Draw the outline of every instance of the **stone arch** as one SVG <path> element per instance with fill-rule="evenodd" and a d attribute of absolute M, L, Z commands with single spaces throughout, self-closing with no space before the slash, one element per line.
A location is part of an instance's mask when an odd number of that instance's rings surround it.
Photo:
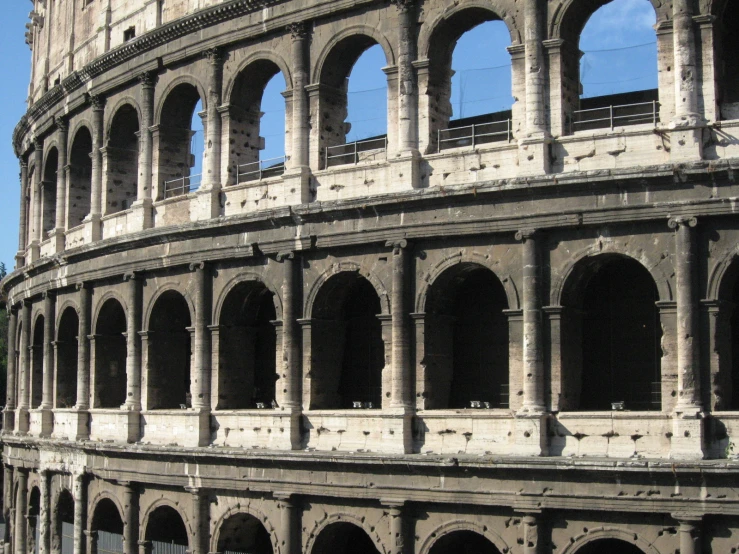
<path fill-rule="evenodd" d="M 61 307 L 58 313 L 58 323 L 56 327 L 56 348 L 54 377 L 56 382 L 54 389 L 55 393 L 54 406 L 58 408 L 71 407 L 78 401 L 77 379 L 78 375 L 79 312 L 71 303 Z"/>
<path fill-rule="evenodd" d="M 161 92 L 157 100 L 154 121 L 154 125 L 161 125 L 161 118 L 163 109 L 172 92 L 179 86 L 185 84 L 191 85 L 196 89 L 205 110 L 207 110 L 207 102 L 208 100 L 206 90 L 200 81 L 191 75 L 180 75 L 167 84 Z"/>
<path fill-rule="evenodd" d="M 225 101 L 230 102 L 239 76 L 252 64 L 261 60 L 269 61 L 275 64 L 279 69 L 284 79 L 288 89 L 292 89 L 293 85 L 292 74 L 290 70 L 289 63 L 279 54 L 273 50 L 263 50 L 261 49 L 249 54 L 236 68 L 228 78 L 223 89 L 223 97 Z"/>
<path fill-rule="evenodd" d="M 317 523 L 310 532 L 305 542 L 303 551 L 307 554 L 314 554 L 314 549 L 316 540 L 326 528 L 335 523 L 346 523 L 351 524 L 363 530 L 382 554 L 388 554 L 389 552 L 382 540 L 379 534 L 374 528 L 367 524 L 365 518 L 360 518 L 347 512 L 338 512 L 329 515 L 323 520 Z"/>
<path fill-rule="evenodd" d="M 589 246 L 570 256 L 561 271 L 552 272 L 550 292 L 550 304 L 556 306 L 562 305 L 567 285 L 573 277 L 577 277 L 576 272 L 583 266 L 583 262 L 588 258 L 606 254 L 614 254 L 629 258 L 641 264 L 651 275 L 657 288 L 659 301 L 673 301 L 672 287 L 668 275 L 656 265 L 648 266 L 647 260 L 635 256 L 631 253 L 619 247 L 611 241 L 598 241 L 599 244 Z"/>
<path fill-rule="evenodd" d="M 575 45 L 579 44 L 579 37 L 589 18 L 599 9 L 614 0 L 563 0 L 552 12 L 548 25 L 548 34 L 547 38 L 571 40 L 576 37 Z M 655 10 L 658 22 L 662 20 L 671 19 L 671 4 L 660 0 L 648 0 Z"/>
<path fill-rule="evenodd" d="M 231 517 L 243 514 L 250 516 L 258 520 L 269 534 L 273 550 L 276 554 L 279 550 L 279 538 L 277 535 L 277 530 L 265 513 L 251 506 L 251 502 L 245 505 L 241 505 L 237 507 L 232 507 L 225 511 L 218 519 L 214 521 L 213 528 L 216 531 L 212 533 L 210 552 L 219 552 L 218 547 L 221 537 L 223 526 Z"/>
<path fill-rule="evenodd" d="M 376 27 L 360 24 L 347 26 L 334 35 L 322 49 L 316 59 L 318 60 L 314 68 L 312 78 L 312 83 L 317 83 L 322 82 L 322 77 L 325 66 L 336 46 L 343 40 L 364 35 L 381 46 L 385 54 L 388 66 L 394 66 L 396 63 L 395 53 L 390 40 L 381 32 Z"/>
<path fill-rule="evenodd" d="M 705 296 L 706 300 L 719 300 L 729 295 L 734 283 L 735 279 L 739 278 L 739 245 L 736 245 L 731 248 L 725 250 L 719 260 L 713 267 L 709 273 Z"/>
<path fill-rule="evenodd" d="M 93 126 L 91 121 L 85 118 L 80 118 L 82 119 L 77 120 L 73 126 L 69 130 L 68 138 L 67 143 L 67 151 L 71 152 L 73 142 L 74 138 L 77 134 L 82 128 L 86 128 L 92 137 L 93 131 Z"/>
<path fill-rule="evenodd" d="M 426 309 L 426 305 L 430 289 L 436 281 L 438 277 L 448 269 L 458 264 L 467 263 L 475 264 L 490 270 L 500 281 L 504 287 L 508 301 L 508 305 L 510 309 L 521 309 L 520 294 L 513 278 L 510 274 L 502 276 L 496 272 L 489 262 L 489 259 L 482 255 L 460 251 L 443 259 L 432 267 L 417 284 L 418 290 L 416 295 L 415 310 L 418 313 L 424 313 Z"/>
<path fill-rule="evenodd" d="M 55 138 L 48 141 L 45 141 L 43 145 L 42 172 L 45 172 L 46 167 L 49 156 L 52 150 L 58 150 L 58 140 Z"/>
<path fill-rule="evenodd" d="M 499 5 L 499 0 L 490 1 L 476 0 L 468 0 L 462 2 L 450 4 L 444 11 L 431 20 L 427 20 L 423 22 L 419 31 L 418 46 L 418 55 L 419 59 L 425 59 L 429 57 L 429 53 L 431 46 L 431 39 L 436 31 L 448 20 L 454 16 L 466 10 L 475 9 L 483 10 L 490 13 L 504 22 L 510 34 L 511 40 L 511 44 L 518 44 L 522 42 L 522 31 L 519 29 L 515 18 L 511 16 L 505 8 Z"/>
<path fill-rule="evenodd" d="M 212 322 L 216 322 L 220 321 L 224 303 L 229 294 L 238 286 L 242 283 L 252 281 L 263 284 L 273 295 L 275 311 L 277 313 L 278 319 L 282 319 L 282 308 L 281 287 L 277 285 L 266 275 L 251 271 L 239 273 L 230 279 L 223 288 L 217 299 L 215 299 L 212 317 Z"/>
<path fill-rule="evenodd" d="M 69 298 L 64 300 L 64 301 L 61 305 L 57 307 L 56 312 L 56 319 L 54 328 L 55 330 L 55 339 L 58 339 L 59 332 L 60 328 L 60 324 L 62 316 L 66 309 L 70 307 L 74 309 L 79 316 L 79 308 L 76 302 Z"/>
<path fill-rule="evenodd" d="M 479 534 L 487 539 L 501 552 L 510 552 L 510 547 L 505 540 L 487 526 L 474 522 L 459 520 L 453 520 L 440 526 L 429 533 L 420 545 L 419 554 L 428 554 L 436 542 L 442 537 L 456 531 L 470 531 Z"/>
<path fill-rule="evenodd" d="M 35 316 L 32 322 L 29 346 L 32 350 L 33 354 L 31 358 L 30 369 L 30 389 L 29 393 L 30 407 L 34 409 L 39 408 L 43 400 L 43 376 L 44 352 L 46 340 L 45 331 L 45 315 L 39 311 Z"/>
<path fill-rule="evenodd" d="M 144 523 L 140 526 L 139 533 L 139 541 L 146 541 L 147 529 L 149 525 L 152 514 L 158 509 L 164 507 L 174 510 L 180 517 L 184 525 L 187 535 L 188 545 L 192 545 L 194 536 L 191 524 L 185 512 L 181 510 L 178 503 L 166 498 L 159 498 L 150 504 L 142 514 L 141 521 Z"/>
<path fill-rule="evenodd" d="M 114 505 L 118 512 L 119 517 L 123 523 L 124 511 L 123 507 L 117 496 L 109 491 L 104 490 L 97 493 L 93 499 L 89 503 L 90 508 L 88 513 L 90 514 L 87 520 L 88 531 L 98 530 L 94 527 L 96 519 L 96 511 L 103 501 L 110 502 Z"/>
<path fill-rule="evenodd" d="M 641 549 L 645 554 L 661 554 L 651 543 L 646 541 L 635 533 L 616 528 L 604 527 L 599 529 L 592 529 L 585 533 L 571 539 L 570 543 L 566 545 L 560 554 L 576 554 L 580 549 L 588 544 L 601 539 L 614 539 L 623 541 L 634 545 Z"/>
<path fill-rule="evenodd" d="M 90 369 L 92 376 L 91 391 L 93 399 L 92 407 L 111 409 L 118 408 L 126 402 L 127 378 L 126 370 L 128 351 L 125 335 L 127 331 L 127 316 L 124 306 L 115 295 L 110 295 L 99 307 L 96 318 L 93 322 L 95 328 L 94 339 L 91 343 L 94 355 L 94 363 Z"/>
<path fill-rule="evenodd" d="M 142 323 L 143 330 L 148 330 L 150 326 L 151 313 L 158 299 L 165 293 L 171 291 L 179 293 L 185 300 L 189 309 L 191 321 L 195 321 L 196 314 L 194 302 L 185 288 L 178 283 L 173 281 L 168 281 L 159 286 L 146 304 L 143 312 Z"/>
<path fill-rule="evenodd" d="M 129 315 L 129 309 L 122 295 L 120 295 L 116 290 L 109 290 L 104 293 L 97 301 L 94 305 L 92 311 L 92 334 L 96 334 L 97 324 L 100 314 L 101 309 L 109 299 L 115 299 L 122 307 L 127 319 Z"/>
<path fill-rule="evenodd" d="M 330 278 L 343 272 L 354 272 L 368 280 L 374 287 L 380 300 L 383 315 L 390 315 L 390 298 L 387 289 L 381 280 L 373 273 L 369 271 L 362 271 L 362 266 L 355 262 L 339 262 L 334 264 L 317 278 L 311 286 L 305 302 L 305 307 L 304 311 L 305 317 L 313 317 L 315 302 L 319 292 L 323 286 Z"/>
<path fill-rule="evenodd" d="M 126 106 L 130 106 L 136 112 L 138 121 L 141 122 L 142 118 L 141 108 L 137 100 L 131 96 L 124 96 L 116 100 L 116 101 L 110 108 L 105 110 L 106 116 L 104 126 L 104 142 L 107 142 L 110 136 L 112 125 L 114 120 L 119 111 Z"/>

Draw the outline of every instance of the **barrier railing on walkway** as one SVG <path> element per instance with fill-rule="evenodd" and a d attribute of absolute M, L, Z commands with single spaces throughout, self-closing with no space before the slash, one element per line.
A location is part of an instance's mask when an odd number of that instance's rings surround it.
<path fill-rule="evenodd" d="M 387 136 L 380 137 L 336 146 L 330 146 L 325 149 L 324 156 L 324 168 L 341 165 L 355 164 L 371 157 L 381 152 L 387 152 Z"/>
<path fill-rule="evenodd" d="M 272 158 L 244 164 L 238 166 L 238 172 L 237 183 L 242 183 L 252 181 L 261 180 L 265 178 L 273 177 L 282 175 L 285 171 L 285 156 L 280 156 Z"/>
<path fill-rule="evenodd" d="M 202 174 L 196 174 L 194 175 L 186 176 L 171 180 L 165 181 L 164 186 L 164 198 L 170 198 L 199 190 L 202 178 Z"/>
<path fill-rule="evenodd" d="M 608 128 L 612 129 L 616 127 L 649 123 L 656 125 L 659 121 L 659 101 L 654 101 L 639 103 L 607 106 L 574 111 L 570 120 L 570 133 L 578 131 Z"/>
<path fill-rule="evenodd" d="M 496 142 L 512 141 L 512 128 L 511 119 L 493 122 L 473 124 L 468 126 L 450 128 L 437 131 L 437 147 L 439 152 L 448 149 L 464 147 L 470 147 L 474 148 L 478 145 Z"/>

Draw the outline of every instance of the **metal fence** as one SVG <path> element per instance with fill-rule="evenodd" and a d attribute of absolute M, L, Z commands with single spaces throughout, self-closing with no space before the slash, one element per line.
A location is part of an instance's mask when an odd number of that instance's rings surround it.
<path fill-rule="evenodd" d="M 186 554 L 188 547 L 185 545 L 176 544 L 172 543 L 168 543 L 157 541 L 152 541 L 152 547 L 151 554 Z"/>
<path fill-rule="evenodd" d="M 277 157 L 244 164 L 238 166 L 238 183 L 260 180 L 271 177 L 279 176 L 283 174 L 285 170 L 285 156 Z"/>
<path fill-rule="evenodd" d="M 123 535 L 102 531 L 98 531 L 97 546 L 97 554 L 123 554 Z"/>
<path fill-rule="evenodd" d="M 570 120 L 570 133 L 578 131 L 608 128 L 612 129 L 616 127 L 649 123 L 656 125 L 659 121 L 659 101 L 654 101 L 620 105 L 614 105 L 574 111 Z"/>
<path fill-rule="evenodd" d="M 448 149 L 464 147 L 470 147 L 474 148 L 478 145 L 496 142 L 512 141 L 512 129 L 511 118 L 507 120 L 487 123 L 474 124 L 469 126 L 458 127 L 439 130 L 437 136 L 437 147 L 439 152 Z"/>
<path fill-rule="evenodd" d="M 165 181 L 164 186 L 164 198 L 170 198 L 199 190 L 202 178 L 202 174 L 196 174 L 171 180 Z"/>
<path fill-rule="evenodd" d="M 374 158 L 378 153 L 387 152 L 387 136 L 380 137 L 336 146 L 330 146 L 325 149 L 324 168 L 340 165 L 355 164 L 361 161 Z"/>
<path fill-rule="evenodd" d="M 74 526 L 72 523 L 62 522 L 62 535 L 61 554 L 74 554 Z"/>

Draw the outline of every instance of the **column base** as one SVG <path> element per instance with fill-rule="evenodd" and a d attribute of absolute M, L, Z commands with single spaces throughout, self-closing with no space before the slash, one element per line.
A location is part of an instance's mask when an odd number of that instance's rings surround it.
<path fill-rule="evenodd" d="M 90 213 L 84 220 L 85 232 L 85 243 L 88 243 L 98 241 L 102 239 L 102 233 L 101 214 L 94 214 Z"/>
<path fill-rule="evenodd" d="M 131 207 L 131 212 L 128 219 L 128 232 L 134 232 L 139 231 L 153 227 L 153 215 L 152 210 L 153 202 L 151 198 L 143 198 L 145 199 L 136 200 Z"/>
<path fill-rule="evenodd" d="M 518 141 L 518 163 L 519 167 L 518 172 L 518 176 L 540 176 L 550 173 L 550 167 L 551 163 L 550 156 L 550 138 L 545 135 L 541 135 L 522 139 Z"/>
<path fill-rule="evenodd" d="M 275 413 L 271 418 L 271 431 L 268 441 L 268 447 L 277 450 L 299 450 L 303 448 L 303 444 L 301 430 L 301 422 L 302 414 L 299 409 L 285 409 L 284 412 Z"/>
<path fill-rule="evenodd" d="M 38 241 L 33 241 L 29 246 L 28 250 L 27 263 L 32 263 L 38 260 L 40 256 L 40 245 Z"/>
<path fill-rule="evenodd" d="M 414 448 L 413 439 L 413 412 L 406 408 L 392 408 L 383 410 L 382 417 L 382 439 L 383 451 L 395 454 L 408 454 L 413 453 Z"/>
<path fill-rule="evenodd" d="M 315 200 L 315 191 L 311 190 L 310 186 L 311 172 L 310 168 L 306 166 L 301 166 L 289 169 L 282 175 L 283 183 L 283 196 L 286 202 L 291 205 L 298 204 L 305 204 Z"/>
<path fill-rule="evenodd" d="M 691 412 L 675 413 L 673 417 L 673 427 L 671 441 L 670 459 L 679 460 L 700 460 L 706 457 L 704 448 L 705 442 L 704 438 L 705 430 L 704 419 L 703 415 L 694 410 Z"/>
<path fill-rule="evenodd" d="M 420 176 L 420 166 L 421 156 L 419 151 L 415 150 L 411 150 L 401 153 L 396 157 L 389 159 L 390 169 L 390 185 L 397 183 L 401 184 L 403 190 L 417 189 L 423 186 Z"/>
<path fill-rule="evenodd" d="M 46 438 L 51 437 L 53 430 L 53 411 L 49 408 L 41 408 L 39 411 L 41 419 L 41 423 L 40 436 Z"/>
<path fill-rule="evenodd" d="M 209 410 L 204 410 L 200 411 L 194 410 L 190 413 L 190 428 L 185 435 L 184 447 L 201 447 L 208 446 L 211 442 L 211 414 Z"/>
<path fill-rule="evenodd" d="M 16 435 L 24 435 L 28 434 L 30 427 L 30 414 L 28 409 L 22 408 L 16 409 L 15 422 L 16 423 L 15 430 Z"/>
<path fill-rule="evenodd" d="M 78 410 L 73 412 L 72 429 L 74 436 L 74 440 L 77 441 L 89 440 L 90 434 L 90 415 L 88 409 Z"/>
<path fill-rule="evenodd" d="M 24 266 L 25 264 L 26 259 L 26 255 L 24 251 L 18 251 L 15 256 L 15 268 L 18 269 Z"/>
<path fill-rule="evenodd" d="M 5 409 L 3 412 L 3 434 L 13 431 L 15 428 L 15 410 L 9 409 Z"/>
<path fill-rule="evenodd" d="M 699 161 L 703 159 L 703 133 L 706 126 L 706 121 L 700 116 L 696 114 L 691 114 L 674 119 L 670 124 L 670 146 L 671 162 L 676 163 L 695 161 Z"/>
<path fill-rule="evenodd" d="M 515 456 L 546 456 L 549 454 L 548 445 L 547 424 L 549 415 L 545 414 L 519 414 L 516 415 L 513 424 L 513 441 L 511 454 Z"/>
<path fill-rule="evenodd" d="M 141 437 L 141 420 L 140 409 L 133 410 L 125 406 L 121 407 L 125 410 L 127 415 L 126 420 L 126 442 L 130 444 L 138 442 Z"/>
<path fill-rule="evenodd" d="M 64 251 L 66 247 L 66 239 L 64 229 L 60 228 L 56 228 L 50 233 L 50 237 L 54 245 L 54 253 L 60 253 Z"/>
<path fill-rule="evenodd" d="M 220 186 L 196 191 L 192 196 L 190 202 L 190 221 L 203 221 L 219 217 L 221 214 L 221 191 Z"/>

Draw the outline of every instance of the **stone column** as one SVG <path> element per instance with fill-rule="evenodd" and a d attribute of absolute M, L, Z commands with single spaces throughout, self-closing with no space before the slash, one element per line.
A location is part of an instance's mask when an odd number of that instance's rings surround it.
<path fill-rule="evenodd" d="M 92 146 L 91 159 L 92 163 L 91 176 L 91 207 L 90 214 L 85 218 L 86 224 L 86 239 L 92 241 L 101 240 L 101 227 L 100 220 L 102 212 L 102 193 L 103 187 L 102 156 L 101 149 L 104 145 L 104 113 L 105 99 L 100 96 L 91 96 L 90 101 L 92 109 Z"/>
<path fill-rule="evenodd" d="M 678 390 L 678 399 L 674 410 L 675 426 L 672 441 L 672 457 L 702 458 L 703 430 L 701 416 L 703 409 L 701 397 L 699 335 L 697 291 L 696 218 L 692 217 L 680 218 L 669 219 L 669 227 L 676 230 L 675 260 L 677 323 L 676 327 Z"/>
<path fill-rule="evenodd" d="M 56 253 L 62 252 L 65 248 L 66 208 L 67 184 L 68 148 L 68 124 L 66 120 L 58 117 L 55 121 L 57 127 L 58 141 L 58 160 L 57 169 L 55 219 L 55 228 L 53 232 L 55 248 Z"/>
<path fill-rule="evenodd" d="M 87 545 L 86 554 L 98 554 L 98 532 L 94 530 L 90 531 L 85 530 L 84 535 L 85 533 Z"/>
<path fill-rule="evenodd" d="M 138 184 L 137 197 L 138 202 L 152 199 L 152 175 L 153 147 L 151 128 L 154 124 L 154 104 L 155 86 L 158 78 L 154 72 L 146 72 L 139 75 L 141 106 L 141 119 Z"/>
<path fill-rule="evenodd" d="M 673 514 L 673 517 L 679 522 L 680 554 L 701 554 L 701 528 L 702 520 L 701 516 L 689 514 Z"/>
<path fill-rule="evenodd" d="M 138 554 L 139 514 L 139 495 L 133 483 L 126 483 L 123 493 L 123 539 L 124 543 L 123 546 L 124 554 Z"/>
<path fill-rule="evenodd" d="M 3 423 L 3 431 L 6 433 L 14 429 L 14 424 L 12 412 L 16 407 L 16 394 L 17 390 L 16 379 L 18 368 L 16 363 L 17 349 L 17 343 L 16 338 L 18 318 L 16 308 L 11 307 L 10 310 L 8 324 L 8 333 L 7 382 L 5 411 L 5 415 Z"/>
<path fill-rule="evenodd" d="M 55 297 L 52 292 L 48 291 L 44 294 L 44 301 L 43 305 L 44 315 L 43 371 L 42 401 L 40 406 L 42 414 L 42 421 L 41 436 L 48 436 L 52 433 L 53 419 L 52 411 L 53 405 L 54 363 L 54 349 L 53 349 L 55 321 Z"/>
<path fill-rule="evenodd" d="M 406 554 L 407 550 L 405 541 L 406 535 L 404 512 L 404 502 L 400 501 L 391 501 L 381 500 L 381 503 L 388 508 L 387 512 L 389 517 L 390 537 L 390 547 L 389 554 Z"/>
<path fill-rule="evenodd" d="M 280 524 L 280 534 L 283 542 L 283 546 L 281 550 L 285 554 L 300 554 L 301 550 L 300 541 L 300 536 L 298 532 L 298 526 L 297 511 L 293 495 L 289 493 L 275 492 L 274 497 L 279 501 L 281 517 Z"/>
<path fill-rule="evenodd" d="M 522 241 L 523 281 L 523 362 L 524 374 L 523 387 L 524 397 L 521 412 L 526 413 L 543 413 L 546 409 L 544 399 L 544 356 L 542 340 L 542 316 L 539 253 L 537 232 L 533 230 L 521 230 L 516 235 L 516 239 Z"/>
<path fill-rule="evenodd" d="M 11 539 L 12 537 L 11 531 L 13 523 L 14 515 L 12 508 L 15 500 L 12 498 L 14 482 L 13 477 L 13 467 L 9 465 L 4 465 L 3 495 L 3 517 L 5 521 L 5 530 L 3 538 L 3 554 L 10 554 L 12 549 Z"/>
<path fill-rule="evenodd" d="M 522 517 L 523 545 L 523 554 L 539 554 L 539 549 L 538 545 L 539 541 L 539 514 L 531 513 L 527 513 Z"/>
<path fill-rule="evenodd" d="M 86 527 L 86 514 L 85 473 L 74 474 L 73 492 L 74 506 L 74 520 L 73 543 L 73 554 L 85 554 L 85 548 L 84 531 Z"/>
<path fill-rule="evenodd" d="M 43 159 L 43 142 L 38 138 L 34 140 L 34 169 L 32 186 L 33 192 L 33 214 L 32 237 L 30 248 L 31 263 L 40 257 L 40 243 L 42 239 L 42 203 Z"/>
<path fill-rule="evenodd" d="M 31 340 L 31 316 L 32 304 L 29 300 L 23 301 L 22 314 L 22 326 L 20 342 L 20 368 L 18 369 L 19 377 L 18 389 L 19 393 L 16 421 L 16 427 L 19 434 L 24 434 L 28 432 L 29 426 L 29 413 L 28 413 L 30 397 L 30 361 L 29 348 Z"/>
<path fill-rule="evenodd" d="M 79 312 L 78 350 L 77 367 L 77 392 L 76 409 L 81 411 L 89 409 L 90 387 L 90 372 L 89 361 L 90 357 L 88 337 L 90 333 L 90 312 L 91 288 L 89 284 L 80 282 L 77 286 L 78 294 Z"/>
<path fill-rule="evenodd" d="M 209 548 L 209 533 L 208 529 L 209 521 L 209 505 L 207 493 L 201 489 L 197 488 L 186 488 L 191 493 L 192 503 L 192 514 L 193 544 L 190 545 L 189 552 L 192 554 L 208 554 Z"/>
<path fill-rule="evenodd" d="M 28 162 L 24 159 L 20 157 L 20 178 L 21 184 L 19 224 L 19 234 L 18 251 L 16 255 L 16 269 L 25 266 L 25 251 L 27 246 L 28 230 L 27 212 L 28 198 Z"/>
<path fill-rule="evenodd" d="M 545 63 L 543 50 L 544 22 L 543 17 L 546 13 L 545 7 L 540 6 L 540 0 L 525 0 L 524 7 L 525 37 L 524 45 L 525 49 L 525 69 L 526 75 L 525 79 L 526 93 L 526 136 L 543 136 L 546 132 L 544 97 L 545 87 Z"/>
<path fill-rule="evenodd" d="M 407 278 L 408 254 L 409 246 L 407 241 L 404 239 L 399 241 L 390 241 L 385 245 L 393 248 L 392 261 L 393 265 L 391 307 L 392 325 L 392 349 L 391 354 L 392 364 L 391 407 L 396 409 L 409 410 L 412 406 L 412 390 L 410 360 L 410 337 L 407 318 L 410 311 L 407 306 Z"/>
<path fill-rule="evenodd" d="M 295 181 L 295 188 L 300 192 L 295 202 L 306 203 L 310 201 L 309 179 L 310 175 L 309 161 L 310 115 L 307 87 L 309 80 L 309 54 L 310 30 L 307 23 L 303 22 L 289 25 L 287 30 L 291 33 L 292 41 L 292 74 L 293 82 L 292 105 L 292 132 L 291 159 L 287 165 L 286 179 Z"/>
<path fill-rule="evenodd" d="M 39 554 L 49 554 L 50 540 L 50 519 L 49 517 L 51 508 L 49 474 L 48 470 L 43 469 L 39 471 L 40 497 L 40 506 L 39 521 L 40 529 Z"/>
<path fill-rule="evenodd" d="M 286 252 L 277 254 L 277 261 L 283 264 L 283 275 L 282 298 L 283 304 L 282 323 L 281 358 L 283 366 L 279 368 L 282 387 L 282 391 L 277 393 L 277 401 L 283 411 L 287 412 L 290 431 L 283 448 L 288 449 L 299 449 L 301 444 L 300 425 L 300 416 L 302 409 L 301 352 L 301 335 L 298 326 L 298 316 L 300 308 L 300 287 L 298 277 L 301 261 L 300 255 L 294 252 Z"/>
<path fill-rule="evenodd" d="M 192 409 L 199 414 L 199 433 L 197 439 L 197 445 L 204 446 L 210 442 L 210 412 L 211 408 L 210 397 L 211 374 L 210 367 L 211 357 L 209 336 L 207 327 L 209 319 L 209 306 L 211 281 L 209 271 L 203 262 L 190 264 L 190 270 L 194 271 L 193 282 L 195 314 L 192 337 L 192 354 L 191 387 Z"/>
<path fill-rule="evenodd" d="M 416 74 L 413 64 L 416 57 L 415 47 L 416 43 L 416 9 L 415 0 L 393 0 L 398 12 L 398 56 L 397 60 L 398 74 L 398 141 L 397 150 L 401 155 L 418 151 L 417 124 L 417 114 L 418 90 Z"/>
<path fill-rule="evenodd" d="M 18 478 L 17 492 L 15 504 L 15 539 L 14 554 L 26 554 L 27 540 L 27 524 L 26 517 L 28 508 L 27 501 L 28 492 L 27 490 L 29 469 L 23 468 L 17 468 Z"/>
<path fill-rule="evenodd" d="M 138 554 L 151 554 L 152 552 L 153 546 L 151 541 L 138 541 Z"/>
<path fill-rule="evenodd" d="M 127 380 L 127 387 L 126 400 L 123 408 L 130 411 L 141 411 L 141 343 L 139 333 L 141 329 L 141 278 L 134 273 L 123 275 L 126 282 L 126 299 L 128 311 L 126 334 L 127 348 L 126 366 Z"/>

